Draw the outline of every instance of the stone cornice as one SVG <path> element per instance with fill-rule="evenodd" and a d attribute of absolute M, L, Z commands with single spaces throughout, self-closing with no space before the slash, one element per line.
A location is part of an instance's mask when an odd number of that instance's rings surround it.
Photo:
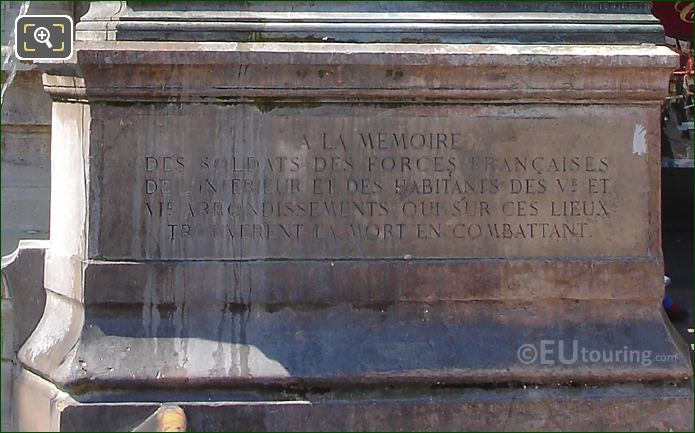
<path fill-rule="evenodd" d="M 650 45 L 625 46 L 565 45 L 535 46 L 531 45 L 373 44 L 253 43 L 235 43 L 92 42 L 78 44 L 72 61 L 44 65 L 44 86 L 55 99 L 102 101 L 145 101 L 240 102 L 261 98 L 270 98 L 284 101 L 323 102 L 499 102 L 598 103 L 635 102 L 655 102 L 664 96 L 667 77 L 677 65 L 678 56 L 665 47 Z"/>
<path fill-rule="evenodd" d="M 202 41 L 296 41 L 371 42 L 492 43 L 587 43 L 618 44 L 663 41 L 663 30 L 658 20 L 649 13 L 649 2 L 428 2 L 421 1 L 363 2 L 229 2 L 218 4 L 201 2 L 182 8 L 174 2 L 141 3 L 122 1 L 118 2 L 92 2 L 90 10 L 77 26 L 77 40 L 103 40 L 116 41 L 131 40 Z"/>

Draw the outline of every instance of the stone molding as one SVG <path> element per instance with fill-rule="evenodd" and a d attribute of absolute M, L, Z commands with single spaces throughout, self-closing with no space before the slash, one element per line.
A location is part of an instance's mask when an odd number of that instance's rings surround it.
<path fill-rule="evenodd" d="M 663 30 L 658 20 L 650 14 L 648 2 L 599 2 L 595 3 L 547 2 L 516 3 L 506 2 L 391 2 L 387 4 L 370 4 L 366 2 L 277 2 L 265 5 L 260 2 L 238 2 L 222 7 L 213 3 L 199 3 L 182 8 L 171 2 L 148 4 L 124 1 L 93 2 L 89 11 L 77 26 L 77 39 L 117 41 L 134 40 L 200 41 L 241 41 L 368 42 L 495 43 L 579 43 L 628 44 L 663 41 Z"/>
<path fill-rule="evenodd" d="M 567 103 L 652 103 L 662 100 L 665 79 L 677 64 L 677 56 L 667 48 L 653 45 L 631 46 L 534 46 L 399 44 L 207 43 L 118 42 L 115 46 L 111 43 L 77 43 L 76 58 L 69 62 L 45 65 L 44 84 L 46 90 L 57 100 L 122 101 L 235 102 L 256 101 L 272 107 L 275 101 L 334 102 L 386 102 Z M 210 67 L 219 68 L 220 74 L 208 74 Z"/>

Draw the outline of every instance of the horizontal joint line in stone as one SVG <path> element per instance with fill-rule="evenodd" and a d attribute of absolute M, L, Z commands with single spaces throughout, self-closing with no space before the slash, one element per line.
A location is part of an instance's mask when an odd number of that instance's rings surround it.
<path fill-rule="evenodd" d="M 92 264 L 125 264 L 184 263 L 188 262 L 207 263 L 233 263 L 256 262 L 290 262 L 297 263 L 308 262 L 313 263 L 320 262 L 401 262 L 426 263 L 433 262 L 448 263 L 472 263 L 489 262 L 512 263 L 556 263 L 577 262 L 583 263 L 600 262 L 659 262 L 659 258 L 654 256 L 607 256 L 585 257 L 560 257 L 518 258 L 469 258 L 465 257 L 455 258 L 448 257 L 444 258 L 406 258 L 396 256 L 383 258 L 333 258 L 329 257 L 323 258 L 299 258 L 301 259 L 276 257 L 270 258 L 226 259 L 217 258 L 213 259 L 201 258 L 171 259 L 159 259 L 155 260 L 145 259 L 134 260 L 112 259 L 86 259 L 83 263 Z"/>

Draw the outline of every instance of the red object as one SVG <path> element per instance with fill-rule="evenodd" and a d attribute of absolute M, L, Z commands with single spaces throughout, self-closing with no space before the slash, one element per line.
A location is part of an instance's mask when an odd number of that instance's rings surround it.
<path fill-rule="evenodd" d="M 693 1 L 676 1 L 658 2 L 652 2 L 652 14 L 658 18 L 664 27 L 666 35 L 674 38 L 692 40 L 693 36 L 695 5 Z"/>

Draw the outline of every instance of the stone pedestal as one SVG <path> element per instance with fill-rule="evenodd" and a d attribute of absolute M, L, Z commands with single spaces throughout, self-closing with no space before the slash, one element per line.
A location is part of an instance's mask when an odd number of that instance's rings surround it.
<path fill-rule="evenodd" d="M 165 401 L 182 406 L 191 430 L 381 430 L 692 429 L 692 368 L 685 349 L 663 316 L 659 204 L 659 103 L 677 58 L 665 47 L 601 37 L 601 30 L 586 33 L 595 44 L 518 44 L 519 30 L 483 43 L 398 43 L 391 41 L 313 43 L 296 41 L 303 33 L 284 35 L 282 42 L 203 42 L 109 41 L 145 35 L 147 16 L 172 17 L 160 11 L 137 11 L 135 6 L 104 26 L 104 39 L 78 43 L 74 60 L 48 67 L 43 82 L 53 101 L 51 245 L 45 259 L 46 311 L 18 358 L 26 369 L 19 380 L 19 420 L 32 410 L 46 411 L 44 429 L 133 429 Z M 100 21 L 85 16 L 84 38 L 98 39 Z M 401 23 L 419 22 L 420 12 L 403 10 Z M 237 10 L 222 24 L 254 21 Z M 439 4 L 444 17 L 466 21 L 472 13 L 455 14 Z M 285 10 L 285 25 L 310 19 Z M 371 11 L 354 18 L 366 35 Z M 193 28 L 211 26 L 203 10 Z M 190 37 L 209 41 L 207 29 Z M 140 12 L 141 23 L 126 18 Z"/>

